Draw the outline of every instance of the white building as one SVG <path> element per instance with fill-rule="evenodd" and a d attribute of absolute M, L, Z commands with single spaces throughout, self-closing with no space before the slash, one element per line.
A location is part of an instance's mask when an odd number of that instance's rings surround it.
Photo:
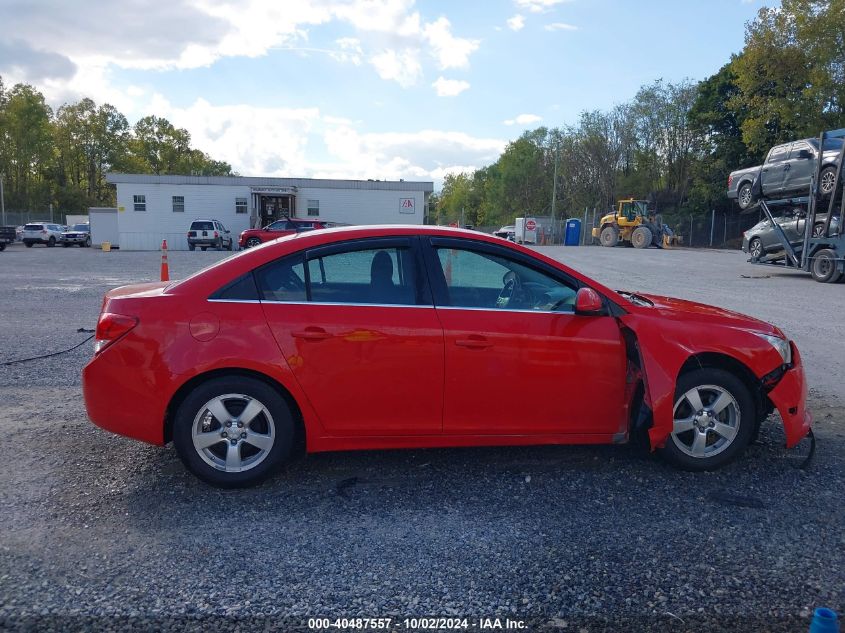
<path fill-rule="evenodd" d="M 248 228 L 263 226 L 283 217 L 311 218 L 348 224 L 423 224 L 433 183 L 429 182 L 243 177 L 214 177 L 109 173 L 106 180 L 116 186 L 117 211 L 100 210 L 91 214 L 92 237 L 96 241 L 109 241 L 125 250 L 157 250 L 163 238 L 168 240 L 168 248 L 176 250 L 187 249 L 186 233 L 192 220 L 199 218 L 217 219 L 235 235 Z"/>

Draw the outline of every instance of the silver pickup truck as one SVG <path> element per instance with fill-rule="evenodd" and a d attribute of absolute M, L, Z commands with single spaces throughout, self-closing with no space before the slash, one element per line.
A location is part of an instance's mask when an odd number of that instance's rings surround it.
<path fill-rule="evenodd" d="M 817 166 L 816 159 L 819 152 L 819 138 L 810 138 L 775 146 L 769 152 L 763 165 L 735 171 L 729 174 L 727 197 L 737 199 L 739 207 L 744 210 L 750 207 L 759 198 L 772 199 L 785 198 L 791 195 L 807 195 L 813 174 Z M 835 182 L 837 160 L 843 144 L 843 138 L 829 138 L 824 141 L 822 156 L 822 169 L 819 182 L 823 196 L 828 196 L 833 189 Z"/>

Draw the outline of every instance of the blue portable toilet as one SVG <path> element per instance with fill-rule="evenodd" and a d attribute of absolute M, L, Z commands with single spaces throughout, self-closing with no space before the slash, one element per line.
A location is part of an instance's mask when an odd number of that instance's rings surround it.
<path fill-rule="evenodd" d="M 564 245 L 571 246 L 576 246 L 580 244 L 581 224 L 581 219 L 570 219 L 566 221 Z"/>

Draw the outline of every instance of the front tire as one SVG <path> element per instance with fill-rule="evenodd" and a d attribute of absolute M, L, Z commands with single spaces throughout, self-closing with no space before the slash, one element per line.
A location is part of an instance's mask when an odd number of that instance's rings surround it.
<path fill-rule="evenodd" d="M 600 242 L 603 247 L 615 247 L 619 241 L 619 231 L 613 226 L 606 226 L 601 230 L 600 237 Z"/>
<path fill-rule="evenodd" d="M 54 236 L 50 236 L 50 237 L 47 242 L 47 247 L 49 247 L 51 248 L 55 246 L 56 242 L 56 240 Z"/>
<path fill-rule="evenodd" d="M 764 253 L 762 244 L 761 239 L 754 237 L 749 244 L 749 253 L 751 256 L 752 260 L 756 261 L 763 257 Z"/>
<path fill-rule="evenodd" d="M 257 238 L 253 237 L 247 240 L 245 246 L 248 248 L 250 248 L 258 246 L 261 244 L 261 240 Z"/>
<path fill-rule="evenodd" d="M 744 210 L 749 208 L 753 202 L 752 184 L 747 182 L 739 188 L 737 195 L 737 199 L 740 209 Z"/>
<path fill-rule="evenodd" d="M 705 471 L 718 469 L 732 461 L 745 449 L 755 432 L 756 408 L 749 390 L 737 376 L 724 370 L 713 368 L 702 368 L 683 374 L 678 380 L 675 393 L 673 430 L 660 452 L 662 457 L 675 466 L 687 471 Z"/>
<path fill-rule="evenodd" d="M 255 485 L 277 472 L 289 457 L 293 445 L 294 429 L 293 415 L 285 399 L 270 385 L 252 378 L 240 376 L 231 376 L 211 379 L 194 388 L 178 408 L 174 419 L 173 438 L 176 449 L 185 466 L 200 479 L 214 486 L 225 488 L 237 488 Z"/>
<path fill-rule="evenodd" d="M 821 249 L 815 253 L 812 259 L 811 268 L 811 274 L 814 280 L 821 283 L 836 283 L 842 275 L 838 268 L 835 252 L 830 249 Z"/>

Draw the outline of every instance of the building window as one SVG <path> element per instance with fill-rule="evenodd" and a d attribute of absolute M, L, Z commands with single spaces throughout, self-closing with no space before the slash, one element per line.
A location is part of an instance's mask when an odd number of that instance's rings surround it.
<path fill-rule="evenodd" d="M 134 211 L 139 211 L 143 212 L 146 211 L 146 202 L 145 195 L 134 195 L 133 198 L 134 207 Z"/>
<path fill-rule="evenodd" d="M 184 196 L 172 196 L 172 208 L 173 212 L 184 212 L 185 209 L 184 204 Z"/>
<path fill-rule="evenodd" d="M 319 200 L 307 200 L 307 216 L 319 216 Z"/>
<path fill-rule="evenodd" d="M 247 198 L 239 198 L 241 197 L 235 199 L 235 210 L 237 214 L 247 214 Z"/>

